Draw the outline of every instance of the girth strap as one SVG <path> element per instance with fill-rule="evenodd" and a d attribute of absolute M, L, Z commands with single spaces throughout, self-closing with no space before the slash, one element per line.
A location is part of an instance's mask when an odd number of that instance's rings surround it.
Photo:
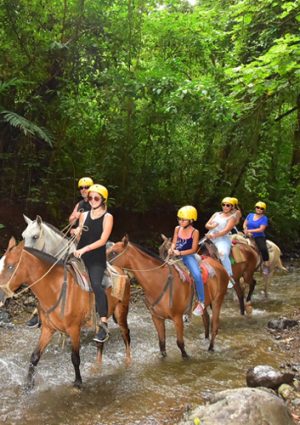
<path fill-rule="evenodd" d="M 169 288 L 170 290 L 170 294 L 169 307 L 171 308 L 173 304 L 173 284 L 172 286 L 173 280 L 173 276 L 171 267 L 168 264 L 169 272 L 168 277 L 165 285 L 161 293 L 155 302 L 149 306 L 153 309 L 156 305 L 158 305 L 161 300 Z"/>
<path fill-rule="evenodd" d="M 60 313 L 63 318 L 64 314 L 65 304 L 66 299 L 67 285 L 67 268 L 65 263 L 64 265 L 64 279 L 63 283 L 59 297 L 53 306 L 46 311 L 45 312 L 45 313 L 47 316 L 55 310 L 62 301 L 61 307 L 61 311 Z"/>

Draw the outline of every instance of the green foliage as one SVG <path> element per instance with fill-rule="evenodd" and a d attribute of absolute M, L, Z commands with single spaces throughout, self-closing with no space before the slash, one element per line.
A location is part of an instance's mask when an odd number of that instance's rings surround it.
<path fill-rule="evenodd" d="M 299 196 L 300 168 L 300 94 L 300 41 L 299 30 L 300 12 L 298 2 L 265 0 L 240 0 L 228 2 L 205 0 L 192 5 L 188 2 L 176 0 L 161 2 L 141 0 L 80 2 L 3 0 L 0 6 L 0 54 L 3 59 L 0 69 L 0 139 L 1 187 L 10 188 L 9 194 L 32 205 L 42 201 L 55 219 L 65 220 L 71 205 L 76 199 L 76 179 L 83 175 L 92 175 L 96 181 L 107 185 L 116 206 L 139 212 L 144 212 L 168 205 L 177 206 L 192 202 L 202 211 L 215 210 L 224 195 L 236 195 L 247 212 L 258 198 L 267 202 L 272 224 L 271 232 L 276 237 L 292 238 L 299 228 L 300 208 Z M 2 190 L 1 197 L 7 196 L 7 190 Z"/>

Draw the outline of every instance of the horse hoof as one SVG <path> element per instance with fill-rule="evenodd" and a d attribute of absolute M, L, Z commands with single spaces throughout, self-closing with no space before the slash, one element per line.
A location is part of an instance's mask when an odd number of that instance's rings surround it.
<path fill-rule="evenodd" d="M 214 347 L 213 346 L 209 346 L 208 351 L 213 353 L 214 351 Z"/>
<path fill-rule="evenodd" d="M 82 389 L 82 381 L 74 381 L 73 386 L 73 390 L 78 391 Z"/>
<path fill-rule="evenodd" d="M 186 360 L 190 359 L 190 356 L 185 352 L 182 353 L 182 357 L 185 361 Z"/>
<path fill-rule="evenodd" d="M 161 351 L 160 354 L 161 352 L 161 357 L 164 358 L 168 357 L 167 356 L 167 355 L 166 351 Z"/>

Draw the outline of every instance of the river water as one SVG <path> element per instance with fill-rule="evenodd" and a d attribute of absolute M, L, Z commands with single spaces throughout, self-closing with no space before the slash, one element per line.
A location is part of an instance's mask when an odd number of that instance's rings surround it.
<path fill-rule="evenodd" d="M 208 344 L 204 338 L 202 320 L 195 316 L 185 330 L 185 345 L 191 360 L 182 360 L 176 341 L 174 325 L 167 321 L 167 345 L 168 357 L 162 360 L 159 355 L 157 335 L 146 307 L 140 302 L 132 303 L 129 315 L 129 325 L 131 330 L 133 362 L 130 368 L 125 367 L 125 350 L 117 326 L 110 322 L 111 339 L 106 343 L 102 370 L 95 371 L 94 364 L 96 348 L 92 341 L 92 334 L 84 334 L 82 338 L 81 359 L 81 371 L 84 384 L 82 391 L 73 390 L 72 383 L 74 376 L 73 367 L 70 360 L 70 345 L 62 349 L 56 336 L 41 359 L 37 369 L 35 390 L 28 394 L 22 391 L 30 357 L 38 339 L 40 329 L 27 329 L 24 323 L 16 323 L 10 328 L 0 328 L 0 365 L 1 389 L 0 424 L 45 425 L 173 425 L 181 416 L 183 410 L 203 402 L 211 392 L 237 387 L 245 386 L 245 376 L 247 369 L 258 364 L 268 364 L 277 368 L 284 360 L 284 354 L 277 349 L 277 343 L 266 330 L 266 324 L 270 319 L 289 314 L 300 305 L 300 263 L 291 267 L 289 274 L 282 274 L 274 277 L 269 300 L 263 299 L 261 278 L 257 276 L 258 284 L 253 299 L 254 308 L 252 318 L 240 316 L 238 305 L 231 292 L 227 294 L 222 310 L 220 328 L 215 344 L 215 353 L 207 352 Z"/>

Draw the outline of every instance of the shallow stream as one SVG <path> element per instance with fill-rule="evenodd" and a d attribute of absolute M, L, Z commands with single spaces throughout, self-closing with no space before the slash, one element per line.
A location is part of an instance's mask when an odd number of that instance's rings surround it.
<path fill-rule="evenodd" d="M 253 299 L 254 308 L 252 318 L 240 316 L 237 301 L 233 299 L 232 291 L 228 293 L 222 309 L 220 329 L 215 344 L 215 353 L 207 352 L 208 344 L 204 338 L 202 320 L 195 316 L 185 330 L 185 345 L 191 360 L 183 360 L 176 345 L 174 325 L 167 321 L 167 345 L 168 357 L 162 361 L 159 355 L 157 335 L 146 307 L 140 302 L 132 304 L 129 315 L 129 324 L 131 332 L 133 362 L 130 368 L 125 367 L 125 349 L 117 327 L 110 321 L 111 339 L 106 343 L 102 372 L 93 369 L 96 351 L 91 334 L 82 336 L 81 361 L 81 371 L 84 384 L 82 392 L 75 391 L 72 386 L 74 374 L 70 358 L 70 347 L 68 343 L 63 350 L 59 344 L 57 335 L 42 357 L 37 369 L 35 389 L 29 394 L 24 393 L 23 389 L 30 356 L 38 340 L 40 329 L 28 329 L 24 322 L 18 323 L 15 318 L 14 326 L 0 329 L 0 361 L 1 393 L 0 424 L 45 425 L 170 425 L 176 423 L 185 407 L 201 403 L 211 392 L 245 385 L 245 374 L 248 368 L 265 363 L 278 368 L 284 361 L 284 354 L 277 349 L 277 343 L 266 330 L 266 324 L 270 319 L 289 314 L 300 305 L 300 263 L 290 267 L 290 273 L 274 276 L 269 300 L 263 299 L 261 278 L 257 277 L 258 283 Z"/>

